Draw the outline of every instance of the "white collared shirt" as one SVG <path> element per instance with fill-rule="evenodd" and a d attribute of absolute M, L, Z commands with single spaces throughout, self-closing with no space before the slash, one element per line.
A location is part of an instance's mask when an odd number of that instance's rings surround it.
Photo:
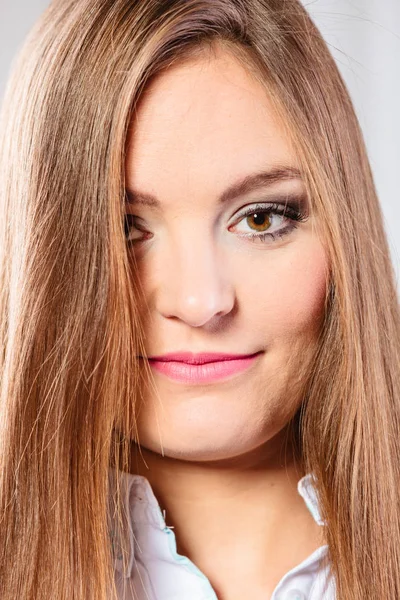
<path fill-rule="evenodd" d="M 143 476 L 119 471 L 119 481 L 126 524 L 123 532 L 119 533 L 116 519 L 111 519 L 112 529 L 111 534 L 113 549 L 115 573 L 115 579 L 119 600 L 219 600 L 206 575 L 188 558 L 177 553 L 176 538 L 173 529 L 167 526 L 158 501 L 154 494 L 149 480 Z M 330 568 L 321 569 L 319 562 L 327 551 L 327 545 L 323 545 L 283 576 L 275 588 L 271 597 L 264 600 L 335 600 L 335 586 L 333 577 L 329 577 Z M 324 525 L 319 512 L 317 496 L 310 473 L 298 481 L 298 492 L 303 498 L 312 516 L 319 525 Z M 128 561 L 125 569 L 122 561 L 121 546 L 122 535 L 127 535 Z M 116 483 L 116 469 L 110 468 L 111 487 Z"/>

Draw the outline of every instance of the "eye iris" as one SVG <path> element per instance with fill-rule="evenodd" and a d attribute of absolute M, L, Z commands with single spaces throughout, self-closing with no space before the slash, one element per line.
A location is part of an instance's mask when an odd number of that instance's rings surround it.
<path fill-rule="evenodd" d="M 268 214 L 264 212 L 261 212 L 257 213 L 251 213 L 253 214 L 247 216 L 246 220 L 249 221 L 249 219 L 251 219 L 255 222 L 256 228 L 260 228 L 265 227 L 267 221 L 268 228 L 270 227 L 269 216 Z M 251 226 L 250 222 L 249 225 Z"/>

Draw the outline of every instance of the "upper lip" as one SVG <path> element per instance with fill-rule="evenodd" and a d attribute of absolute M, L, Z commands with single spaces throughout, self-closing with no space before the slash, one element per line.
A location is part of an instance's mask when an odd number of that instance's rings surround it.
<path fill-rule="evenodd" d="M 167 362 L 172 361 L 182 362 L 190 364 L 203 364 L 211 362 L 230 360 L 251 357 L 259 352 L 255 352 L 248 354 L 230 354 L 217 352 L 217 353 L 208 352 L 195 354 L 196 353 L 180 351 L 182 352 L 176 352 L 159 355 L 148 356 L 148 360 L 155 360 Z"/>

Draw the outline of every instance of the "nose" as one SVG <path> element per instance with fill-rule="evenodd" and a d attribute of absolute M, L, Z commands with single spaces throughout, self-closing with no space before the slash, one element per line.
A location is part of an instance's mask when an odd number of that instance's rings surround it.
<path fill-rule="evenodd" d="M 223 259 L 218 253 L 214 244 L 204 235 L 192 240 L 186 240 L 186 244 L 175 245 L 165 256 L 163 264 L 162 274 L 159 278 L 156 293 L 156 310 L 166 318 L 175 318 L 179 319 L 192 327 L 201 327 L 230 312 L 235 304 L 235 296 L 233 282 L 229 280 L 228 269 Z"/>

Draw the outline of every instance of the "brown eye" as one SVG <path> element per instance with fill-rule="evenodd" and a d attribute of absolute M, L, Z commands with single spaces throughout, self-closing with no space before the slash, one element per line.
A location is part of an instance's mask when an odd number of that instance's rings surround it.
<path fill-rule="evenodd" d="M 246 221 L 253 230 L 253 226 L 251 222 L 255 223 L 254 224 L 254 231 L 262 232 L 266 230 L 271 227 L 271 220 L 270 215 L 265 211 L 261 211 L 259 212 L 255 212 L 251 214 L 246 217 Z"/>
<path fill-rule="evenodd" d="M 138 218 L 134 215 L 130 213 L 126 213 L 124 217 L 124 231 L 125 239 L 128 243 L 132 243 L 136 242 L 141 241 L 141 237 L 132 238 L 133 232 L 135 228 L 137 232 L 138 231 L 143 231 L 138 227 L 137 220 Z"/>
<path fill-rule="evenodd" d="M 247 231 L 242 231 L 239 235 L 243 238 L 248 239 L 253 242 L 263 242 L 272 241 L 278 238 L 280 239 L 289 234 L 298 227 L 298 223 L 307 220 L 308 214 L 300 208 L 300 203 L 298 199 L 294 199 L 290 204 L 286 200 L 284 204 L 279 203 L 259 204 L 248 207 L 242 212 L 238 216 L 236 221 L 235 228 L 244 220 L 248 228 Z"/>

